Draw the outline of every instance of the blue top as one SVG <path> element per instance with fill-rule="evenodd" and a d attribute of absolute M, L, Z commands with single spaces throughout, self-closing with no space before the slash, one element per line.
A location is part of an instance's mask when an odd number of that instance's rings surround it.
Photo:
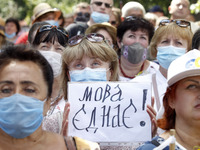
<path fill-rule="evenodd" d="M 135 150 L 152 150 L 157 147 L 165 141 L 162 137 L 158 136 L 155 137 L 151 140 L 153 141 L 148 141 L 146 142 L 142 145 Z M 179 148 L 176 144 L 175 149 L 176 150 L 181 150 L 181 148 Z M 163 149 L 164 150 L 169 150 L 169 146 L 168 146 Z"/>

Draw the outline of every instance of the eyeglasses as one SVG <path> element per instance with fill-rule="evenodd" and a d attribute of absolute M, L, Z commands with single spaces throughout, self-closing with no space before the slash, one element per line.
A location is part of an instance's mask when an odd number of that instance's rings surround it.
<path fill-rule="evenodd" d="M 159 26 L 163 26 L 168 25 L 173 22 L 177 24 L 179 26 L 185 28 L 190 27 L 191 30 L 191 26 L 190 22 L 189 22 L 185 20 L 175 20 L 163 19 L 165 20 L 161 20 L 159 24 Z"/>
<path fill-rule="evenodd" d="M 94 5 L 101 6 L 103 3 L 104 2 L 96 1 L 92 3 L 96 4 Z M 108 3 L 104 3 L 105 7 L 107 8 L 111 8 L 112 6 L 112 5 Z"/>
<path fill-rule="evenodd" d="M 84 35 L 79 35 L 75 36 L 68 40 L 68 45 L 70 46 L 74 46 L 78 44 L 85 38 L 89 41 L 92 42 L 96 43 L 100 43 L 104 41 L 104 36 L 100 34 L 96 33 L 90 33 L 92 34 Z"/>
<path fill-rule="evenodd" d="M 68 37 L 68 33 L 63 29 L 59 27 L 50 25 L 44 25 L 40 27 L 37 32 L 39 32 L 39 33 L 44 31 L 48 31 L 54 29 L 54 28 L 58 31 L 60 32 L 67 37 Z"/>

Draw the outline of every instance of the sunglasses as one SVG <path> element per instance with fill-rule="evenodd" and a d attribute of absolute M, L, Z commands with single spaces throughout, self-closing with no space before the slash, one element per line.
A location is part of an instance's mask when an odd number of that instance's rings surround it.
<path fill-rule="evenodd" d="M 185 28 L 190 27 L 191 30 L 191 26 L 190 22 L 189 22 L 185 20 L 175 20 L 163 19 L 165 20 L 161 20 L 159 24 L 159 26 L 164 26 L 168 25 L 173 22 L 177 24 L 179 26 Z"/>
<path fill-rule="evenodd" d="M 78 44 L 85 38 L 89 41 L 95 43 L 100 43 L 104 41 L 104 36 L 100 34 L 96 33 L 90 33 L 92 34 L 84 35 L 78 35 L 73 37 L 68 40 L 68 45 L 70 46 L 74 46 Z"/>
<path fill-rule="evenodd" d="M 140 21 L 144 23 L 147 23 L 148 21 L 140 17 L 131 16 L 127 16 L 127 18 L 126 16 L 124 21 Z"/>
<path fill-rule="evenodd" d="M 94 2 L 92 3 L 98 6 L 102 6 L 103 2 L 98 1 L 96 1 Z M 107 8 L 111 8 L 112 6 L 112 5 L 108 3 L 104 3 L 105 7 Z"/>
<path fill-rule="evenodd" d="M 67 37 L 68 37 L 68 33 L 63 29 L 59 27 L 50 25 L 44 25 L 40 27 L 37 32 L 40 32 L 38 33 L 45 31 L 49 31 L 53 29 L 55 29 L 60 32 Z"/>
<path fill-rule="evenodd" d="M 117 22 L 115 21 L 110 21 L 111 26 L 112 25 L 116 25 Z"/>
<path fill-rule="evenodd" d="M 80 13 L 77 13 L 77 16 L 82 17 L 83 16 L 84 18 L 84 16 L 89 18 L 90 17 L 90 13 L 85 12 L 87 13 L 78 12 Z"/>

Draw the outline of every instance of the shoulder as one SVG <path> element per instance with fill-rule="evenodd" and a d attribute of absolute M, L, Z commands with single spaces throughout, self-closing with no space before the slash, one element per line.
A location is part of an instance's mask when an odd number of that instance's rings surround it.
<path fill-rule="evenodd" d="M 141 146 L 136 149 L 139 150 L 152 150 L 160 145 L 164 140 L 162 137 L 157 136 L 153 138 L 152 141 L 148 141 L 146 142 Z"/>

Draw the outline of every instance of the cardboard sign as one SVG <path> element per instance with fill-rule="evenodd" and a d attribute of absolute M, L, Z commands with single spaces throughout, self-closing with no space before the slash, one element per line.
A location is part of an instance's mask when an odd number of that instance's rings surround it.
<path fill-rule="evenodd" d="M 97 142 L 126 142 L 143 141 L 147 141 L 151 139 L 151 123 L 150 118 L 146 111 L 147 104 L 151 105 L 151 83 L 123 82 L 88 82 L 78 83 L 72 82 L 68 84 L 68 98 L 70 105 L 69 123 L 68 136 L 77 136 L 89 140 Z"/>

